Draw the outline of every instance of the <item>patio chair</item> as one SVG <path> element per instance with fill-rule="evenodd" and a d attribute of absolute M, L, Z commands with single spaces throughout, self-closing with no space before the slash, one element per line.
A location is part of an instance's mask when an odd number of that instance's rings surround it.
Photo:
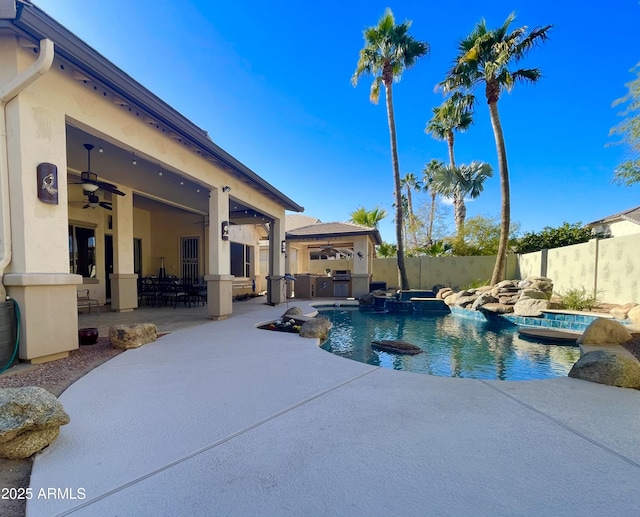
<path fill-rule="evenodd" d="M 191 306 L 190 301 L 189 293 L 185 286 L 176 281 L 172 281 L 165 284 L 161 293 L 161 300 L 166 304 L 172 302 L 173 308 L 175 309 L 179 301 L 182 301 L 186 307 Z"/>
<path fill-rule="evenodd" d="M 77 290 L 77 304 L 78 310 L 86 307 L 89 309 L 88 313 L 91 314 L 91 307 L 95 307 L 98 315 L 100 315 L 99 308 L 99 300 L 90 298 L 90 289 L 84 289 L 82 290 Z"/>
<path fill-rule="evenodd" d="M 160 287 L 156 278 L 141 278 L 138 285 L 139 305 L 146 304 L 155 307 L 157 301 L 159 306 L 161 303 L 160 295 L 161 297 Z"/>

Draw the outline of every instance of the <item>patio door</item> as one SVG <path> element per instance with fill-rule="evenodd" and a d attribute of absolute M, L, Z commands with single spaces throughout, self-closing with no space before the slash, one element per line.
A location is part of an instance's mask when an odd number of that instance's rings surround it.
<path fill-rule="evenodd" d="M 198 280 L 200 276 L 199 255 L 199 237 L 195 236 L 189 237 L 180 237 L 181 265 L 182 278 L 191 282 Z"/>

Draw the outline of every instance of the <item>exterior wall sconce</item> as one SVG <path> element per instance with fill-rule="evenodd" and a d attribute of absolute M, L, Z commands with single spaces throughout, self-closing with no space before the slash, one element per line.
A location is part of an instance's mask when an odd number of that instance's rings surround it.
<path fill-rule="evenodd" d="M 222 192 L 225 193 L 229 192 L 231 191 L 231 187 L 229 186 L 223 186 L 222 188 Z"/>
<path fill-rule="evenodd" d="M 286 241 L 284 240 L 282 241 L 281 242 L 281 252 L 284 253 L 286 252 Z"/>
<path fill-rule="evenodd" d="M 357 254 L 358 257 L 361 261 L 363 258 L 363 253 L 360 251 L 358 251 Z"/>
<path fill-rule="evenodd" d="M 56 165 L 49 163 L 40 163 L 37 167 L 37 183 L 38 189 L 37 194 L 38 198 L 41 202 L 58 205 L 58 186 L 57 169 Z"/>
<path fill-rule="evenodd" d="M 221 226 L 221 239 L 225 241 L 229 240 L 229 222 L 227 221 L 222 221 Z"/>

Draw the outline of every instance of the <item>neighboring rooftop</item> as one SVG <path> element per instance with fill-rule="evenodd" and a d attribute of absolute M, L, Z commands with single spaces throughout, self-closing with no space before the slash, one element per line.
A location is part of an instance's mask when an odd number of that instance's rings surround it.
<path fill-rule="evenodd" d="M 322 238 L 368 235 L 372 236 L 376 244 L 381 244 L 382 240 L 379 231 L 375 228 L 349 223 L 332 222 L 328 223 L 320 223 L 312 224 L 294 229 L 285 233 L 288 240 L 310 240 Z"/>
<path fill-rule="evenodd" d="M 315 217 L 298 214 L 288 214 L 285 218 L 285 231 L 287 232 L 303 227 L 307 226 L 321 223 L 320 219 Z"/>
<path fill-rule="evenodd" d="M 611 215 L 605 217 L 599 220 L 594 221 L 586 224 L 588 226 L 592 226 L 614 222 L 620 220 L 624 220 L 632 222 L 640 225 L 640 206 L 639 206 Z"/>

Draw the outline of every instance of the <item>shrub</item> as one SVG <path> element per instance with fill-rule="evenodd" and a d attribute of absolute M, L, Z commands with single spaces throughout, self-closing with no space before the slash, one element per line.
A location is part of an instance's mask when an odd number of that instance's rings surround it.
<path fill-rule="evenodd" d="M 515 253 L 526 253 L 535 252 L 540 250 L 566 246 L 586 242 L 595 237 L 592 229 L 584 226 L 580 223 L 570 224 L 566 222 L 558 228 L 544 227 L 539 233 L 528 232 L 518 239 L 515 248 Z"/>
<path fill-rule="evenodd" d="M 593 309 L 598 304 L 596 295 L 588 294 L 585 288 L 576 289 L 568 289 L 562 293 L 558 293 L 559 302 L 564 309 L 581 311 Z"/>
<path fill-rule="evenodd" d="M 485 280 L 479 279 L 477 279 L 472 281 L 467 285 L 466 285 L 460 288 L 463 289 L 473 289 L 478 288 L 483 286 L 487 286 L 491 283 L 489 279 Z"/>

